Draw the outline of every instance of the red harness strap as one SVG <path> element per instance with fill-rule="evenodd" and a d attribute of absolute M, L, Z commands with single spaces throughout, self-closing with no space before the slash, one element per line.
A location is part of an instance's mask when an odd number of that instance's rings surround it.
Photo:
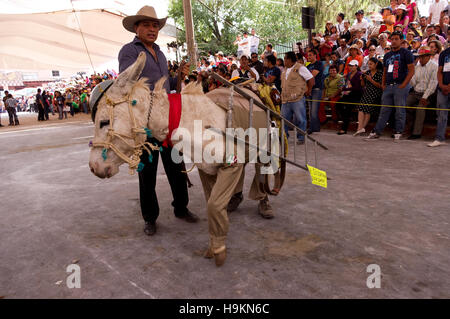
<path fill-rule="evenodd" d="M 172 147 L 173 145 L 171 141 L 171 138 L 173 131 L 179 127 L 180 120 L 182 111 L 182 105 L 181 94 L 177 93 L 173 93 L 175 94 L 168 94 L 169 104 L 170 102 L 169 116 L 169 120 L 168 127 L 169 131 L 167 136 L 162 145 L 165 147 L 169 147 L 168 146 Z"/>

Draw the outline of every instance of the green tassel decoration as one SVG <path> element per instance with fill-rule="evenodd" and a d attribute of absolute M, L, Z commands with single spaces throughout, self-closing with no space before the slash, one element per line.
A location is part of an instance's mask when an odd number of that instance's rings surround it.
<path fill-rule="evenodd" d="M 137 104 L 137 100 L 132 100 L 132 104 L 131 102 L 132 106 L 135 106 Z"/>
<path fill-rule="evenodd" d="M 103 148 L 102 153 L 102 157 L 105 162 L 107 158 L 107 149 L 105 148 Z"/>
<path fill-rule="evenodd" d="M 152 131 L 150 129 L 146 128 L 144 128 L 145 133 L 146 131 L 147 136 L 151 138 L 152 136 Z"/>
<path fill-rule="evenodd" d="M 153 155 L 150 153 L 148 157 L 149 163 L 152 163 L 153 159 Z"/>
<path fill-rule="evenodd" d="M 137 170 L 136 168 L 137 172 L 141 172 L 143 169 L 145 165 L 141 162 L 138 164 Z"/>

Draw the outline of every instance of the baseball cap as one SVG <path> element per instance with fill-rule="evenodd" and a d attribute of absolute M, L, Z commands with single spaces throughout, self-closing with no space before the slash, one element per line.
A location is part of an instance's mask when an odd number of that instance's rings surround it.
<path fill-rule="evenodd" d="M 352 60 L 349 62 L 349 66 L 358 66 L 359 64 L 360 63 L 356 60 Z"/>

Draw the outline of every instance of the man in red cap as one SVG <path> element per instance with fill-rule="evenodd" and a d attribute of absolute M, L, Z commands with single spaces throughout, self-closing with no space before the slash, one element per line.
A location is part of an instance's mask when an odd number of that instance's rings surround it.
<path fill-rule="evenodd" d="M 409 94 L 406 101 L 406 106 L 415 106 L 426 107 L 429 103 L 429 98 L 435 91 L 438 84 L 437 77 L 438 66 L 434 61 L 430 60 L 433 54 L 429 46 L 422 46 L 419 50 L 418 54 L 419 58 L 419 63 L 415 65 L 415 72 L 410 82 L 413 89 Z M 425 109 L 417 109 L 415 113 L 415 120 L 413 125 L 412 134 L 408 139 L 417 139 L 421 137 L 425 115 Z"/>

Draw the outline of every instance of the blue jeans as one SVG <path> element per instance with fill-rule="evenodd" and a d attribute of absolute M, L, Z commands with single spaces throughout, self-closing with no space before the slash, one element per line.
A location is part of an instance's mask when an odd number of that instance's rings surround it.
<path fill-rule="evenodd" d="M 319 132 L 320 130 L 320 122 L 318 113 L 319 113 L 320 102 L 322 95 L 322 89 L 314 88 L 312 91 L 310 100 L 314 100 L 314 102 L 309 102 L 310 124 L 310 130 L 313 132 Z"/>
<path fill-rule="evenodd" d="M 380 114 L 374 130 L 374 132 L 380 135 L 384 129 L 388 121 L 392 111 L 395 110 L 395 129 L 396 133 L 403 133 L 405 127 L 406 117 L 406 109 L 397 107 L 393 108 L 389 107 L 381 107 Z M 383 91 L 382 100 L 382 105 L 406 106 L 406 100 L 410 90 L 411 86 L 408 84 L 405 88 L 401 89 L 398 88 L 398 85 L 387 85 L 385 90 Z"/>
<path fill-rule="evenodd" d="M 448 115 L 448 111 L 446 110 L 450 109 L 450 101 L 448 97 L 448 95 L 444 95 L 440 89 L 438 89 L 437 100 L 437 108 L 442 109 L 444 110 L 440 111 L 437 111 L 437 117 L 438 115 L 436 134 L 436 140 L 443 142 L 445 139 L 447 123 Z"/>
<path fill-rule="evenodd" d="M 301 128 L 304 131 L 306 131 L 306 114 L 305 99 L 304 97 L 300 100 L 295 102 L 291 102 L 283 103 L 281 109 L 282 116 L 286 118 L 287 120 L 292 121 L 293 114 L 295 114 L 296 122 L 294 124 Z M 304 136 L 297 132 L 297 138 L 300 142 L 304 140 Z M 289 136 L 288 129 L 289 131 L 289 126 L 285 124 L 285 131 L 287 136 Z"/>
<path fill-rule="evenodd" d="M 83 113 L 84 112 L 86 114 L 88 114 L 87 104 L 86 100 L 85 102 L 82 102 Z"/>

